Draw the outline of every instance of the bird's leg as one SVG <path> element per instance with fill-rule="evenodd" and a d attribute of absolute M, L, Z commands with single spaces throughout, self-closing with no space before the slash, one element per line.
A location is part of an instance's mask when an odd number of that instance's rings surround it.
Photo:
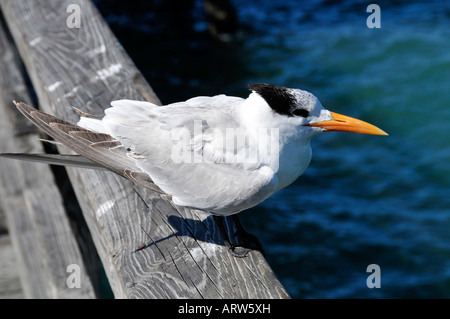
<path fill-rule="evenodd" d="M 235 234 L 235 238 L 237 236 L 242 240 L 241 244 L 237 247 L 235 247 L 235 250 L 239 249 L 243 253 L 246 255 L 249 251 L 253 250 L 257 250 L 261 252 L 264 257 L 265 253 L 261 243 L 260 242 L 256 236 L 247 232 L 242 225 L 237 215 L 238 214 L 236 214 L 231 216 L 231 217 L 235 223 L 237 230 Z"/>
<path fill-rule="evenodd" d="M 230 241 L 227 230 L 226 230 L 223 222 L 225 217 L 224 216 L 214 215 L 213 214 L 213 218 L 215 222 L 219 229 L 223 239 L 225 245 L 231 252 L 233 246 Z"/>
<path fill-rule="evenodd" d="M 231 216 L 231 217 L 235 223 L 237 230 L 234 236 L 235 237 L 237 236 L 242 241 L 238 246 L 233 245 L 226 229 L 223 222 L 225 217 L 221 216 L 213 215 L 214 219 L 222 235 L 225 245 L 233 256 L 242 258 L 246 256 L 250 250 L 259 250 L 264 256 L 264 251 L 261 244 L 257 238 L 253 235 L 246 232 L 236 215 Z"/>

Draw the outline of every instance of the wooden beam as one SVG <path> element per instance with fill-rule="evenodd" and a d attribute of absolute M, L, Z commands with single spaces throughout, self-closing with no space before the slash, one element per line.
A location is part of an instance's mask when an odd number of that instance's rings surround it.
<path fill-rule="evenodd" d="M 20 279 L 20 274 L 18 270 L 17 263 L 18 263 L 15 251 L 14 251 L 10 236 L 9 234 L 0 234 L 0 299 L 23 299 L 24 295 Z"/>
<path fill-rule="evenodd" d="M 175 206 L 168 197 L 137 186 L 113 173 L 81 169 L 68 168 L 68 173 L 116 298 L 288 298 L 288 294 L 279 282 L 264 258 L 259 252 L 253 251 L 245 258 L 235 258 L 229 254 L 218 229 L 211 216 L 203 212 Z M 87 0 L 1 0 L 1 6 L 38 97 L 42 110 L 73 122 L 77 122 L 77 117 L 68 106 L 73 105 L 88 113 L 101 115 L 109 105 L 110 101 L 123 98 L 149 101 L 159 103 L 158 98 L 123 49 L 91 2 Z M 78 11 L 80 17 L 80 28 L 70 28 L 66 21 Z M 228 218 L 225 225 L 232 233 L 236 225 Z M 159 44 L 142 42 L 145 46 Z M 75 10 L 67 13 L 69 7 Z"/>
<path fill-rule="evenodd" d="M 86 275 L 82 257 L 65 211 L 60 193 L 54 181 L 53 175 L 49 167 L 37 164 L 12 161 L 1 159 L 0 164 L 0 204 L 5 214 L 18 265 L 14 265 L 20 274 L 24 296 L 28 298 L 94 298 L 94 291 L 90 279 Z M 25 122 L 12 103 L 14 99 L 30 102 L 26 86 L 20 71 L 20 66 L 16 53 L 7 38 L 0 23 L 0 133 L 1 139 L 0 152 L 43 152 L 42 146 L 37 140 L 39 136 L 34 128 Z M 70 288 L 67 284 L 68 273 L 66 268 L 72 264 L 79 266 L 81 278 L 83 285 L 80 289 Z M 0 268 L 6 269 L 11 259 L 0 259 Z"/>

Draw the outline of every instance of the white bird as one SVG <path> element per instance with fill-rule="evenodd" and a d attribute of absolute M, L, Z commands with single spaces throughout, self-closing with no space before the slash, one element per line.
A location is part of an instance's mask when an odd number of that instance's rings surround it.
<path fill-rule="evenodd" d="M 305 171 L 311 160 L 310 138 L 324 131 L 339 131 L 379 135 L 387 135 L 384 131 L 368 123 L 326 110 L 314 95 L 304 90 L 288 88 L 271 84 L 259 83 L 248 85 L 252 92 L 247 99 L 222 95 L 210 97 L 195 97 L 183 102 L 160 106 L 148 102 L 128 100 L 111 101 L 112 107 L 105 110 L 105 116 L 99 120 L 79 110 L 80 121 L 75 125 L 39 111 L 23 103 L 16 103 L 17 108 L 32 122 L 57 141 L 81 155 L 2 154 L 2 156 L 45 162 L 55 164 L 108 169 L 138 184 L 169 195 L 175 204 L 209 212 L 216 216 L 233 215 L 260 203 L 281 189 L 291 184 Z M 226 239 L 227 245 L 234 250 Z"/>

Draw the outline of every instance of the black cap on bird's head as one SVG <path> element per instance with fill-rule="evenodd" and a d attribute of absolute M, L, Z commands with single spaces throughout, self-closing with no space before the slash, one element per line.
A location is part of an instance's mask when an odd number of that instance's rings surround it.
<path fill-rule="evenodd" d="M 256 83 L 248 85 L 248 86 L 252 91 L 258 93 L 267 103 L 273 110 L 279 114 L 288 116 L 289 117 L 297 116 L 306 117 L 309 115 L 309 111 L 306 107 L 306 105 L 302 105 L 294 93 L 294 89 L 292 89 L 277 85 L 264 83 Z M 313 98 L 313 95 L 308 92 L 304 91 L 302 92 L 309 93 Z"/>

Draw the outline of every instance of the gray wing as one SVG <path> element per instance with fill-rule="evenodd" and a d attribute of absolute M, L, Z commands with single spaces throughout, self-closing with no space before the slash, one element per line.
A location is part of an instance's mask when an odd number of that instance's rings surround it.
<path fill-rule="evenodd" d="M 21 113 L 40 129 L 59 142 L 79 154 L 115 173 L 143 186 L 154 190 L 158 192 L 162 192 L 160 188 L 155 185 L 148 174 L 143 173 L 136 165 L 135 161 L 127 156 L 128 152 L 120 142 L 108 134 L 94 132 L 39 111 L 31 107 L 24 103 L 14 103 Z"/>
<path fill-rule="evenodd" d="M 270 168 L 258 162 L 249 162 L 242 159 L 245 154 L 245 147 L 240 146 L 229 149 L 223 147 L 229 138 L 226 133 L 228 129 L 240 129 L 236 117 L 237 106 L 245 100 L 222 95 L 213 97 L 200 97 L 162 107 L 155 106 L 150 103 L 126 100 L 114 101 L 113 106 L 105 111 L 106 115 L 102 120 L 106 131 L 132 150 L 132 156 L 136 161 L 137 166 L 151 178 L 163 191 L 172 196 L 175 204 L 205 210 L 224 215 L 233 214 L 260 203 L 274 192 L 278 184 L 278 179 Z"/>

